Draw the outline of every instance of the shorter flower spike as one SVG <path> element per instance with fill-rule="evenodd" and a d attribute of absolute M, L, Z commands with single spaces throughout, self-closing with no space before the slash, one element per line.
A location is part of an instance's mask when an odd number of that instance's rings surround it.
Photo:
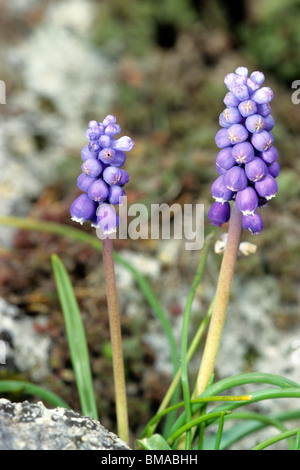
<path fill-rule="evenodd" d="M 114 115 L 107 115 L 103 121 L 99 122 L 92 120 L 88 123 L 88 128 L 84 134 L 90 142 L 81 149 L 81 156 L 83 163 L 81 167 L 82 172 L 77 179 L 77 187 L 84 192 L 72 203 L 70 210 L 72 220 L 81 223 L 89 221 L 93 227 L 100 228 L 103 234 L 109 234 L 115 232 L 119 224 L 119 218 L 113 206 L 122 204 L 126 195 L 123 187 L 129 182 L 129 175 L 122 167 L 126 160 L 126 152 L 132 150 L 134 143 L 131 138 L 126 136 L 116 139 L 115 136 L 119 134 L 121 129 Z"/>
<path fill-rule="evenodd" d="M 274 137 L 271 132 L 275 123 L 274 119 L 271 114 L 271 102 L 273 98 L 273 91 L 267 86 L 262 86 L 265 80 L 264 74 L 259 71 L 251 72 L 250 77 L 247 67 L 237 67 L 234 73 L 228 73 L 225 77 L 224 81 L 228 91 L 223 100 L 226 107 L 219 116 L 219 122 L 221 129 L 216 133 L 215 142 L 219 150 L 216 160 L 216 169 L 219 175 L 210 188 L 215 201 L 208 212 L 208 217 L 212 224 L 220 227 L 230 219 L 230 205 L 229 201 L 234 200 L 237 207 L 243 214 L 243 227 L 255 235 L 263 231 L 263 221 L 257 210 L 267 205 L 268 200 L 275 196 L 278 190 L 277 179 L 280 171 L 278 160 L 278 153 L 274 145 Z"/>

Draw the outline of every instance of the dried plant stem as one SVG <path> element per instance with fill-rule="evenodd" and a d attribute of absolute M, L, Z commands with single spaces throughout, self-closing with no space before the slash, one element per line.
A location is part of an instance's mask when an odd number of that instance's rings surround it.
<path fill-rule="evenodd" d="M 108 236 L 102 240 L 102 252 L 106 284 L 106 291 L 108 307 L 109 321 L 110 335 L 112 347 L 113 369 L 115 391 L 116 409 L 118 432 L 119 437 L 124 441 L 128 443 L 129 439 L 127 403 L 125 379 L 122 344 L 121 330 L 117 294 L 113 256 L 113 241 Z"/>
<path fill-rule="evenodd" d="M 211 377 L 214 371 L 215 363 L 218 351 L 226 315 L 226 312 L 230 294 L 230 290 L 240 243 L 242 230 L 242 214 L 234 203 L 230 220 L 228 237 L 220 271 L 212 315 L 207 337 L 202 359 L 193 396 L 195 398 L 204 392 Z"/>

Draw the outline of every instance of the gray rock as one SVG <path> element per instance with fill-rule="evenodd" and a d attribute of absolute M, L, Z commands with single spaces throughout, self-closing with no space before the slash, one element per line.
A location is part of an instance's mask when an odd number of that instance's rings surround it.
<path fill-rule="evenodd" d="M 73 411 L 62 408 L 48 409 L 40 402 L 33 404 L 26 401 L 21 403 L 13 403 L 5 399 L 0 399 L 0 450 L 124 450 L 130 450 L 130 448 L 116 435 L 108 431 L 98 422 L 89 417 L 83 417 Z"/>

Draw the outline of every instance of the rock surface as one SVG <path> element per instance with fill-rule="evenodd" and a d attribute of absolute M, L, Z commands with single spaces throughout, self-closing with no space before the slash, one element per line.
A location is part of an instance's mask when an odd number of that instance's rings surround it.
<path fill-rule="evenodd" d="M 105 429 L 99 422 L 95 421 L 89 417 L 84 417 L 72 411 L 62 408 L 48 409 L 40 402 L 33 404 L 26 401 L 21 403 L 13 403 L 5 399 L 0 399 L 0 450 L 131 450 L 119 437 Z"/>

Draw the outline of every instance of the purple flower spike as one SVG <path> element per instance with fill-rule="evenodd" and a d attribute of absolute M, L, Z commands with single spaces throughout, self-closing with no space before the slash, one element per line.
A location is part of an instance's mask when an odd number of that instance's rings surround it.
<path fill-rule="evenodd" d="M 254 159 L 254 151 L 253 146 L 249 143 L 251 142 L 245 142 L 239 143 L 233 146 L 232 151 L 232 155 L 236 162 L 240 164 L 248 163 Z"/>
<path fill-rule="evenodd" d="M 89 220 L 92 227 L 100 228 L 104 234 L 109 234 L 115 232 L 119 224 L 119 219 L 113 206 L 114 204 L 120 205 L 126 196 L 123 186 L 129 181 L 129 175 L 124 169 L 120 168 L 126 161 L 126 152 L 132 149 L 134 145 L 132 139 L 126 136 L 116 139 L 115 136 L 121 132 L 120 126 L 116 122 L 116 117 L 108 114 L 102 122 L 90 121 L 85 135 L 89 139 L 89 143 L 81 150 L 81 156 L 83 163 L 81 167 L 82 172 L 77 179 L 77 185 L 84 193 L 79 196 L 73 203 L 71 207 L 71 215 L 72 219 L 80 223 Z"/>
<path fill-rule="evenodd" d="M 82 164 L 81 168 L 84 173 L 88 176 L 93 177 L 98 177 L 102 171 L 102 167 L 101 163 L 97 160 L 93 159 L 88 159 Z"/>
<path fill-rule="evenodd" d="M 235 192 L 236 191 L 240 191 L 246 188 L 248 184 L 247 176 L 246 175 L 244 169 L 238 166 L 235 166 L 228 170 L 224 176 L 224 183 L 228 189 Z"/>
<path fill-rule="evenodd" d="M 257 157 L 256 156 L 253 160 L 245 165 L 245 172 L 248 179 L 253 182 L 259 181 L 265 177 L 268 173 L 268 169 L 266 164 L 265 164 L 261 158 Z"/>
<path fill-rule="evenodd" d="M 97 220 L 96 224 L 97 228 L 100 228 L 103 234 L 106 235 L 116 232 L 117 228 L 119 224 L 119 218 L 113 206 L 107 203 L 101 203 L 98 208 L 97 211 Z"/>
<path fill-rule="evenodd" d="M 275 178 L 268 173 L 262 180 L 256 182 L 255 185 L 255 189 L 259 196 L 260 196 L 266 199 L 266 200 L 270 200 L 271 198 L 275 197 L 278 191 L 278 186 L 276 181 Z"/>
<path fill-rule="evenodd" d="M 263 229 L 263 222 L 261 216 L 256 212 L 255 211 L 253 215 L 243 215 L 242 220 L 243 227 L 248 230 L 254 235 L 260 234 Z"/>
<path fill-rule="evenodd" d="M 84 193 L 79 196 L 72 204 L 70 210 L 72 220 L 80 223 L 81 225 L 84 221 L 92 219 L 91 218 L 96 214 L 96 205 L 94 201 L 93 201 Z"/>
<path fill-rule="evenodd" d="M 222 203 L 218 202 L 214 202 L 210 208 L 208 212 L 208 219 L 210 220 L 211 224 L 220 227 L 225 223 L 229 221 L 230 215 L 230 205 L 228 202 Z"/>
<path fill-rule="evenodd" d="M 253 215 L 254 213 L 257 209 L 259 204 L 257 192 L 251 187 L 249 186 L 244 189 L 245 190 L 239 191 L 237 192 L 236 197 L 236 204 L 239 210 L 245 215 Z"/>
<path fill-rule="evenodd" d="M 219 176 L 213 183 L 211 187 L 212 197 L 218 202 L 227 202 L 231 200 L 233 198 L 234 192 L 227 188 L 224 183 L 223 178 L 223 176 Z"/>
<path fill-rule="evenodd" d="M 214 225 L 220 226 L 230 218 L 230 208 L 229 201 L 234 200 L 237 208 L 243 213 L 243 227 L 254 234 L 260 233 L 264 227 L 261 217 L 257 212 L 258 209 L 267 205 L 268 200 L 276 195 L 278 188 L 276 179 L 279 174 L 278 153 L 274 145 L 274 138 L 271 132 L 274 126 L 275 122 L 272 116 L 270 103 L 273 98 L 273 91 L 268 87 L 261 87 L 265 79 L 263 72 L 255 71 L 249 76 L 247 67 L 238 67 L 234 73 L 228 73 L 225 77 L 224 82 L 229 91 L 223 101 L 227 108 L 219 115 L 219 123 L 222 128 L 216 134 L 215 141 L 220 150 L 216 159 L 216 169 L 220 176 L 213 183 L 211 187 L 212 196 L 215 200 L 208 213 L 208 217 Z"/>

